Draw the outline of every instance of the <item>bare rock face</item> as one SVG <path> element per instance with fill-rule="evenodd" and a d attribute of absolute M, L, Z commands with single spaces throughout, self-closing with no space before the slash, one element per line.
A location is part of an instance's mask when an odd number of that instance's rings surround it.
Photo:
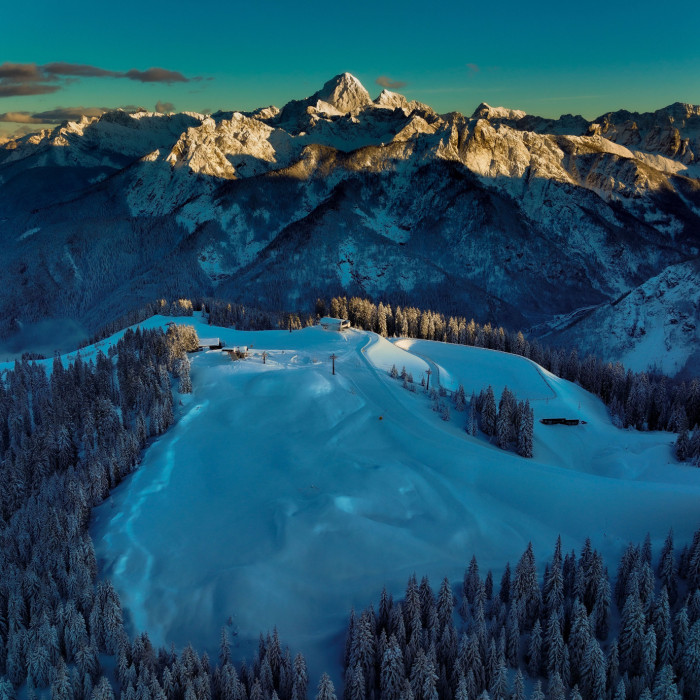
<path fill-rule="evenodd" d="M 689 349 L 669 371 L 694 357 L 696 308 L 652 302 L 676 297 L 668 289 L 691 285 L 697 278 L 697 267 L 680 267 L 700 254 L 700 107 L 678 104 L 648 114 L 610 113 L 592 122 L 568 114 L 554 120 L 482 103 L 471 116 L 437 113 L 424 104 L 384 89 L 374 101 L 356 77 L 344 72 L 312 95 L 283 106 L 203 115 L 112 112 L 82 119 L 0 145 L 0 223 L 5 257 L 0 276 L 0 336 L 22 323 L 68 312 L 92 327 L 159 295 L 210 295 L 278 308 L 305 308 L 318 297 L 344 293 L 393 299 L 533 331 L 563 343 L 572 338 L 588 342 L 630 362 L 655 362 L 669 343 Z M 617 328 L 627 340 L 635 312 L 651 305 L 657 310 L 643 328 L 659 328 L 658 319 L 667 317 L 669 332 L 647 332 L 643 342 L 602 342 Z M 576 326 L 590 315 L 596 323 Z"/>
<path fill-rule="evenodd" d="M 632 148 L 651 153 L 656 153 L 689 164 L 700 162 L 700 107 L 681 103 L 674 104 L 652 113 L 631 113 L 624 110 L 603 115 L 593 122 L 590 127 L 590 133 L 599 134 L 610 140 Z"/>

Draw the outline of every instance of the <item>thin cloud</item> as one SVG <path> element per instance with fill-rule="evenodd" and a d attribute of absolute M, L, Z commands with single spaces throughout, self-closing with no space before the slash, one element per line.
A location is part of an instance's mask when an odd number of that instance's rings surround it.
<path fill-rule="evenodd" d="M 76 106 L 74 107 L 57 107 L 53 109 L 40 112 L 19 111 L 15 112 L 0 113 L 0 122 L 8 122 L 22 124 L 60 124 L 66 121 L 79 121 L 82 116 L 93 117 L 99 117 L 106 112 L 111 111 L 116 108 L 100 107 L 90 107 Z M 128 113 L 145 112 L 145 108 L 133 105 L 125 105 L 118 108 Z"/>
<path fill-rule="evenodd" d="M 0 97 L 26 96 L 53 93 L 82 78 L 100 78 L 125 79 L 145 83 L 158 83 L 169 84 L 181 82 L 201 81 L 203 77 L 199 76 L 188 78 L 180 72 L 158 67 L 152 67 L 145 70 L 132 69 L 124 72 L 108 70 L 92 65 L 61 62 L 54 62 L 43 65 L 32 63 L 5 63 L 0 64 Z"/>
<path fill-rule="evenodd" d="M 45 79 L 45 75 L 41 72 L 36 64 L 22 64 L 6 62 L 0 65 L 0 80 L 4 83 L 21 83 L 41 81 Z"/>
<path fill-rule="evenodd" d="M 27 96 L 53 93 L 61 89 L 61 86 L 36 83 L 5 83 L 0 79 L 0 98 L 4 97 Z"/>
<path fill-rule="evenodd" d="M 401 81 L 395 81 L 386 76 L 379 76 L 375 82 L 380 86 L 387 89 L 393 90 L 400 89 L 406 86 L 408 83 Z"/>
<path fill-rule="evenodd" d="M 6 113 L 0 113 L 0 122 L 8 122 L 22 124 L 28 124 L 43 123 L 36 119 L 32 113 L 28 112 L 8 112 Z"/>
<path fill-rule="evenodd" d="M 93 66 L 82 64 L 74 64 L 63 62 L 54 62 L 39 67 L 46 73 L 57 76 L 94 77 L 122 77 L 123 74 L 113 71 L 103 69 Z"/>
<path fill-rule="evenodd" d="M 474 63 L 467 63 L 466 66 L 469 70 L 470 74 L 475 74 L 480 72 L 480 68 L 478 64 Z"/>
<path fill-rule="evenodd" d="M 78 120 L 83 116 L 92 117 L 98 117 L 110 109 L 103 107 L 85 107 L 79 106 L 77 107 L 60 107 L 50 110 L 33 114 L 34 118 L 39 120 L 43 123 L 59 123 L 69 120 L 73 121 Z"/>
<path fill-rule="evenodd" d="M 174 103 L 170 102 L 163 102 L 159 100 L 155 106 L 155 111 L 159 113 L 170 113 L 175 111 Z"/>
<path fill-rule="evenodd" d="M 140 71 L 133 69 L 128 71 L 120 77 L 125 77 L 129 79 L 144 82 L 160 82 L 164 83 L 183 82 L 189 82 L 189 79 L 179 72 L 154 67 L 144 71 Z"/>

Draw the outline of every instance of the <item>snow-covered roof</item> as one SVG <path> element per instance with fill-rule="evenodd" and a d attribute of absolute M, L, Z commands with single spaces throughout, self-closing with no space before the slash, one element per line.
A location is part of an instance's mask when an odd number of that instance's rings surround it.
<path fill-rule="evenodd" d="M 347 319 L 343 319 L 331 317 L 327 317 L 320 318 L 320 322 L 322 325 L 327 324 L 339 324 L 343 322 L 347 322 Z"/>
<path fill-rule="evenodd" d="M 203 346 L 208 346 L 221 345 L 219 337 L 213 338 L 200 338 L 199 343 L 200 347 Z"/>

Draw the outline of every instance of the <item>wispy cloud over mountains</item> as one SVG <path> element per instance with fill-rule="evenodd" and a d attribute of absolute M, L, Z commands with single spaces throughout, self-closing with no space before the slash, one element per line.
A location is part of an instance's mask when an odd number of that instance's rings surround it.
<path fill-rule="evenodd" d="M 31 63 L 14 63 L 6 62 L 0 65 L 0 97 L 28 96 L 54 93 L 62 89 L 68 81 L 83 78 L 99 78 L 124 79 L 146 83 L 161 83 L 165 84 L 182 83 L 202 80 L 201 76 L 187 77 L 181 72 L 158 67 L 152 67 L 145 70 L 131 69 L 127 71 L 114 71 L 90 65 L 61 62 L 54 62 L 42 65 Z"/>

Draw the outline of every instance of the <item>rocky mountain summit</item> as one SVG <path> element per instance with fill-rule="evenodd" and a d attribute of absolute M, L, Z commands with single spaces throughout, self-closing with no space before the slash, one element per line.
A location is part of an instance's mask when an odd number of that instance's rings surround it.
<path fill-rule="evenodd" d="M 688 285 L 696 281 L 700 236 L 700 107 L 676 104 L 646 115 L 614 111 L 591 122 L 574 115 L 549 120 L 516 110 L 481 104 L 470 117 L 458 113 L 438 114 L 426 105 L 385 89 L 374 100 L 355 77 L 346 73 L 332 79 L 310 97 L 249 112 L 163 114 L 112 112 L 11 141 L 0 148 L 0 230 L 7 257 L 2 273 L 0 334 L 43 319 L 69 314 L 90 329 L 155 295 L 212 295 L 275 308 L 308 308 L 318 296 L 345 294 L 369 295 L 395 303 L 420 305 L 533 331 L 562 343 L 589 338 L 600 354 L 644 364 L 659 362 L 669 337 L 688 348 L 670 371 L 689 371 L 697 358 L 698 331 L 667 335 L 640 332 L 649 317 L 640 312 L 632 329 L 629 306 L 648 307 L 647 287 L 689 264 Z M 694 305 L 684 307 L 684 328 L 698 328 L 697 293 Z"/>

